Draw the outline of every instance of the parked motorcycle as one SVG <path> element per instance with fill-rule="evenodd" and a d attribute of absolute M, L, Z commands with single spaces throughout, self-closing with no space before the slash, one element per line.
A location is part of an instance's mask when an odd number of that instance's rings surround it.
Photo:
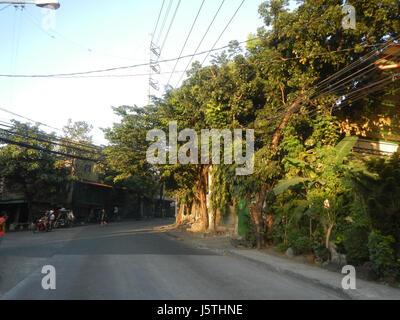
<path fill-rule="evenodd" d="M 61 209 L 59 214 L 56 219 L 53 226 L 55 228 L 67 228 L 72 227 L 74 222 L 75 218 L 72 212 L 72 211 Z"/>
<path fill-rule="evenodd" d="M 37 221 L 34 228 L 33 233 L 43 232 L 47 232 L 51 231 L 51 230 L 48 225 L 48 222 L 46 217 L 43 217 L 38 220 Z"/>

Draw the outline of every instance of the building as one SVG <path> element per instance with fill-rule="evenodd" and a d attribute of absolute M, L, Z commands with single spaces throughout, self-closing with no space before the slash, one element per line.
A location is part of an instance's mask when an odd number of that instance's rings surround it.
<path fill-rule="evenodd" d="M 362 112 L 357 111 L 353 112 L 350 108 L 345 113 L 340 116 L 342 131 L 348 134 L 356 134 L 360 139 L 355 147 L 355 151 L 366 156 L 390 156 L 396 152 L 400 152 L 400 86 L 390 94 L 384 96 L 380 105 L 369 108 L 365 108 Z M 400 70 L 400 45 L 396 44 L 392 44 L 386 50 L 382 52 L 376 64 L 377 71 L 389 74 L 395 70 Z M 393 74 L 394 78 L 400 75 Z M 398 80 L 398 78 L 392 80 Z"/>

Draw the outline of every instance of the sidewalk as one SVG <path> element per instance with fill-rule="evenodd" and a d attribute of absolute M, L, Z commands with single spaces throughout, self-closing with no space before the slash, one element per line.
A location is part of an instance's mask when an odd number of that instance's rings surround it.
<path fill-rule="evenodd" d="M 203 248 L 213 250 L 223 254 L 227 254 L 256 263 L 273 271 L 303 280 L 311 282 L 315 284 L 338 292 L 354 300 L 400 300 L 400 290 L 389 286 L 359 279 L 356 284 L 357 290 L 344 290 L 341 285 L 342 281 L 345 276 L 337 272 L 329 271 L 310 263 L 301 263 L 285 257 L 280 257 L 275 254 L 274 255 L 264 250 L 238 249 L 232 245 L 229 237 L 204 237 L 205 234 L 195 234 L 176 229 L 170 229 L 165 233 L 179 241 L 184 241 L 199 248 Z"/>

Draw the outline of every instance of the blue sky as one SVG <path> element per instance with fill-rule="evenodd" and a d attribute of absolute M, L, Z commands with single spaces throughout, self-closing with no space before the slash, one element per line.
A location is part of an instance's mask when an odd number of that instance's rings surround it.
<path fill-rule="evenodd" d="M 17 10 L 12 6 L 1 10 L 5 5 L 0 5 L 0 74 L 51 74 L 87 71 L 144 63 L 150 60 L 149 44 L 163 0 L 150 0 L 146 1 L 132 0 L 60 0 L 61 8 L 55 12 L 55 20 L 51 20 L 49 12 L 32 5 L 27 5 L 24 10 Z M 88 77 L 60 79 L 56 78 L 0 78 L 0 107 L 14 112 L 57 128 L 62 128 L 70 117 L 75 121 L 87 121 L 95 127 L 93 134 L 95 143 L 106 144 L 99 127 L 108 127 L 119 119 L 113 115 L 111 106 L 128 105 L 144 106 L 147 101 L 149 76 L 136 76 L 134 77 Z M 188 33 L 203 0 L 182 0 L 162 53 L 161 60 L 178 57 Z M 217 48 L 226 45 L 232 40 L 245 41 L 249 33 L 254 33 L 263 23 L 257 12 L 261 0 L 246 0 L 230 26 L 218 43 Z M 185 49 L 182 55 L 193 54 L 200 40 L 221 2 L 217 0 L 205 0 L 204 5 Z M 199 51 L 209 50 L 213 45 L 242 0 L 226 0 L 213 26 Z M 160 31 L 170 0 L 166 0 L 154 41 L 159 45 L 163 42 L 174 11 L 180 0 L 173 0 L 162 34 Z M 154 76 L 154 80 L 159 82 L 160 92 L 152 90 L 152 94 L 162 94 L 162 89 L 168 82 L 169 74 L 164 74 L 173 71 L 175 62 L 160 64 L 162 74 Z M 149 66 L 107 73 L 115 75 L 145 75 L 149 73 Z M 184 71 L 189 59 L 181 59 L 176 67 L 176 71 Z M 0 121 L 8 121 L 15 117 L 0 110 Z M 175 73 L 170 82 L 175 87 L 182 73 Z M 48 29 L 49 21 L 55 21 L 54 29 Z M 205 56 L 198 56 L 198 61 Z"/>

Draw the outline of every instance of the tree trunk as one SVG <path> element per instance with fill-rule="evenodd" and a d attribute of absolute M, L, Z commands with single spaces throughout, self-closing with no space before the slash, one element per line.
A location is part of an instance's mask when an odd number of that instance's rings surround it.
<path fill-rule="evenodd" d="M 262 211 L 267 189 L 267 185 L 264 185 L 259 192 L 255 194 L 255 199 L 248 199 L 247 201 L 250 213 L 251 218 L 255 229 L 255 235 L 257 242 L 257 248 L 260 249 L 264 246 L 264 238 L 263 234 L 264 228 L 264 221 L 262 217 Z"/>
<path fill-rule="evenodd" d="M 200 220 L 198 230 L 201 231 L 205 231 L 208 229 L 209 225 L 209 220 L 207 204 L 208 184 L 208 182 L 209 166 L 201 166 L 199 174 L 198 183 L 198 197 L 200 213 Z"/>
<path fill-rule="evenodd" d="M 143 199 L 144 198 L 140 197 L 140 216 L 143 220 L 144 216 L 144 208 Z"/>
<path fill-rule="evenodd" d="M 27 207 L 28 211 L 28 223 L 34 223 L 33 219 L 32 208 L 32 202 L 29 198 L 28 201 Z"/>
<path fill-rule="evenodd" d="M 210 209 L 208 213 L 208 221 L 209 219 L 208 227 L 208 231 L 213 232 L 215 231 L 216 225 L 215 213 L 214 211 Z"/>
<path fill-rule="evenodd" d="M 216 230 L 216 214 L 213 208 L 212 207 L 211 201 L 212 193 L 211 189 L 212 187 L 212 167 L 211 165 L 208 169 L 207 174 L 207 190 L 208 188 L 207 196 L 207 200 L 208 220 L 208 231 L 213 232 Z"/>
<path fill-rule="evenodd" d="M 263 231 L 262 211 L 256 204 L 251 207 L 250 211 L 255 229 L 255 235 L 257 243 L 257 249 L 261 249 L 264 245 L 263 240 L 262 229 Z"/>
<path fill-rule="evenodd" d="M 326 248 L 329 249 L 329 244 L 332 231 L 335 224 L 333 223 L 332 225 L 331 223 L 327 231 L 326 238 Z"/>
<path fill-rule="evenodd" d="M 207 230 L 209 225 L 207 207 L 207 197 L 205 191 L 206 190 L 200 190 L 199 194 L 200 196 L 199 202 L 200 216 L 200 225 L 201 223 L 200 231 L 205 231 Z"/>
<path fill-rule="evenodd" d="M 175 225 L 178 226 L 182 225 L 184 222 L 184 205 L 182 205 L 180 204 L 178 199 L 177 198 L 176 205 L 177 207 L 179 203 L 179 210 L 177 210 L 176 215 L 176 220 Z"/>
<path fill-rule="evenodd" d="M 289 107 L 279 127 L 275 132 L 272 142 L 272 146 L 275 148 L 278 147 L 281 136 L 282 131 L 287 125 L 292 114 L 296 112 L 300 107 L 301 103 L 304 99 L 304 98 L 305 97 L 301 96 Z"/>
<path fill-rule="evenodd" d="M 221 211 L 218 209 L 217 208 L 215 215 L 215 225 L 216 227 L 220 226 L 221 220 Z"/>

